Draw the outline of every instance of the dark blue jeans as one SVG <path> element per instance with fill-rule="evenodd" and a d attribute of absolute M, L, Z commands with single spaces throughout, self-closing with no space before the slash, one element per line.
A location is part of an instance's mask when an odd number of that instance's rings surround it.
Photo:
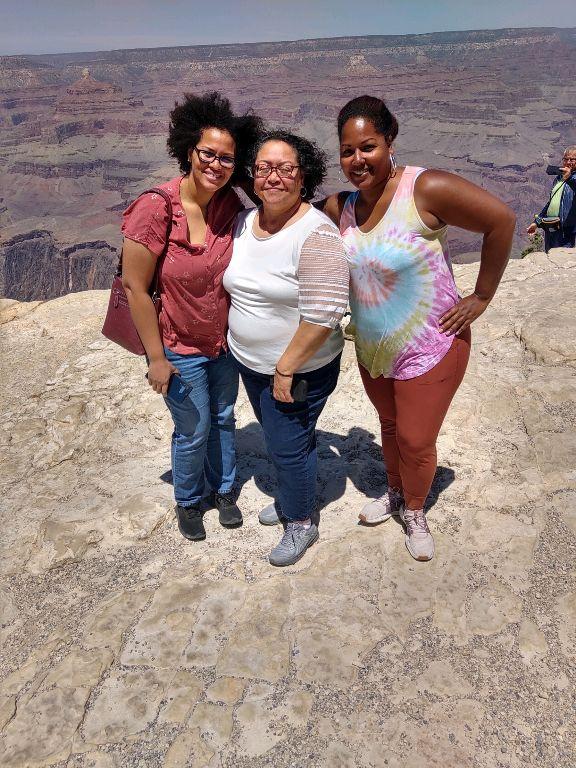
<path fill-rule="evenodd" d="M 277 499 L 283 514 L 289 520 L 305 520 L 313 514 L 315 506 L 317 467 L 316 423 L 330 394 L 335 390 L 339 374 L 341 354 L 332 361 L 319 369 L 293 377 L 297 380 L 306 379 L 308 383 L 308 396 L 305 402 L 284 403 L 275 400 L 272 396 L 269 376 L 255 372 L 236 361 L 245 388 L 257 419 L 263 429 L 268 453 L 276 471 L 278 487 Z"/>
<path fill-rule="evenodd" d="M 544 233 L 545 249 L 546 253 L 552 248 L 563 247 L 572 248 L 575 246 L 576 234 L 575 232 L 567 232 L 560 228 L 556 230 L 545 230 Z"/>

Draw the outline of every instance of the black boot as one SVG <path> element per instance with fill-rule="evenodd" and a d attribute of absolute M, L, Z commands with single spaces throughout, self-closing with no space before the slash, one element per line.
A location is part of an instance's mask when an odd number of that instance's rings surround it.
<path fill-rule="evenodd" d="M 220 524 L 226 527 L 235 527 L 240 526 L 243 522 L 242 514 L 235 501 L 232 493 L 223 494 L 215 492 L 213 495 L 213 502 L 219 513 L 219 520 Z"/>
<path fill-rule="evenodd" d="M 189 507 L 184 507 L 177 505 L 175 509 L 178 522 L 178 526 L 181 533 L 184 537 L 190 540 L 202 540 L 206 538 L 206 533 L 203 522 L 203 514 L 198 505 L 193 505 Z"/>

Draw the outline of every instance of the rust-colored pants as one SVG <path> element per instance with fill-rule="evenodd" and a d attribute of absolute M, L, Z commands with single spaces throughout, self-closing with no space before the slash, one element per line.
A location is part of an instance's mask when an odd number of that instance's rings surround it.
<path fill-rule="evenodd" d="M 435 474 L 437 463 L 436 440 L 451 401 L 463 378 L 468 362 L 470 351 L 471 334 L 469 328 L 455 338 L 449 351 L 440 362 L 424 375 L 405 380 L 381 377 L 373 379 L 363 367 L 359 366 L 363 383 L 369 398 L 377 410 L 381 426 L 382 448 L 389 486 L 403 491 L 407 509 L 423 509 Z"/>

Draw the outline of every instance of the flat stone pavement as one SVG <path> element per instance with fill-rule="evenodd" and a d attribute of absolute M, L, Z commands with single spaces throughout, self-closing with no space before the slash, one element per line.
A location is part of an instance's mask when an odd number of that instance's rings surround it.
<path fill-rule="evenodd" d="M 438 553 L 431 563 L 415 563 L 406 552 L 402 527 L 394 520 L 370 529 L 357 525 L 357 514 L 366 496 L 378 496 L 385 488 L 375 413 L 363 393 L 350 348 L 346 350 L 340 382 L 319 424 L 321 539 L 298 565 L 278 571 L 265 559 L 280 530 L 259 526 L 256 514 L 274 492 L 271 467 L 244 395 L 238 405 L 239 470 L 245 526 L 231 531 L 219 527 L 215 510 L 206 511 L 207 542 L 191 544 L 179 535 L 173 515 L 168 471 L 170 422 L 162 402 L 145 387 L 142 363 L 102 340 L 98 328 L 107 298 L 104 292 L 76 294 L 46 303 L 0 305 L 2 360 L 2 579 L 0 589 L 0 764 L 5 768 L 229 767 L 321 768 L 574 768 L 576 761 L 574 680 L 576 629 L 576 383 L 576 253 L 561 250 L 511 263 L 494 304 L 474 326 L 473 356 L 439 441 L 439 468 L 430 501 L 429 518 Z M 477 264 L 455 268 L 463 292 L 473 287 Z"/>

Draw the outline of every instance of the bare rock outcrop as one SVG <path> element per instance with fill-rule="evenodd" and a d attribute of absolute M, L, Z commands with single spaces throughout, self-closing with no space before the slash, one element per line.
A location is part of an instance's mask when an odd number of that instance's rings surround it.
<path fill-rule="evenodd" d="M 206 512 L 207 541 L 196 545 L 180 537 L 173 517 L 168 468 L 170 421 L 162 401 L 145 386 L 143 363 L 99 337 L 107 297 L 105 291 L 72 294 L 49 302 L 0 305 L 2 357 L 2 581 L 0 585 L 0 763 L 7 768 L 39 767 L 204 766 L 312 766 L 485 768 L 510 767 L 572 768 L 576 745 L 570 716 L 575 668 L 576 437 L 576 350 L 574 342 L 576 251 L 557 250 L 510 263 L 494 303 L 474 325 L 472 361 L 439 439 L 439 469 L 429 503 L 438 556 L 429 564 L 413 562 L 405 550 L 402 529 L 394 520 L 373 529 L 357 526 L 357 511 L 366 496 L 376 496 L 385 488 L 376 416 L 363 392 L 350 346 L 346 351 L 339 385 L 319 423 L 321 541 L 296 565 L 278 572 L 265 559 L 279 532 L 257 525 L 257 512 L 273 492 L 272 470 L 244 394 L 238 404 L 239 477 L 245 525 L 234 532 L 219 527 L 214 509 Z M 477 267 L 463 264 L 455 270 L 461 290 L 473 288 Z"/>

